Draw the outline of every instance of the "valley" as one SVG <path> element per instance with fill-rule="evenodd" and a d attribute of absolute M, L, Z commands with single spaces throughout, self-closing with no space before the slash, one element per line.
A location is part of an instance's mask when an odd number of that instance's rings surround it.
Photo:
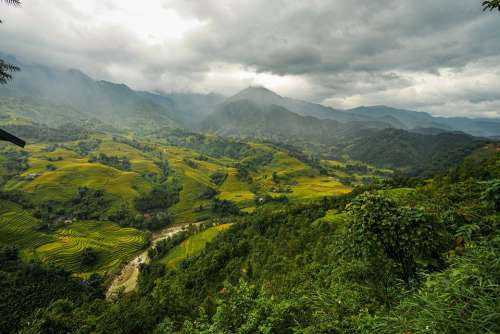
<path fill-rule="evenodd" d="M 345 166 L 339 162 L 324 160 L 320 163 L 331 172 L 321 172 L 318 166 L 313 166 L 292 156 L 287 150 L 268 144 L 222 140 L 220 152 L 236 146 L 234 153 L 210 155 L 202 148 L 169 145 L 167 141 L 147 139 L 140 140 L 93 131 L 80 140 L 38 143 L 27 146 L 20 159 L 25 160 L 25 168 L 5 182 L 2 190 L 4 194 L 1 230 L 2 244 L 16 243 L 26 261 L 36 259 L 48 264 L 55 264 L 88 279 L 93 272 L 111 278 L 137 254 L 144 254 L 146 246 L 165 236 L 155 229 L 164 230 L 162 224 L 180 226 L 206 221 L 223 219 L 228 214 L 244 215 L 263 207 L 278 207 L 286 203 L 301 203 L 349 193 L 353 185 L 362 184 L 364 179 L 380 178 L 389 173 L 363 164 L 360 172 L 345 172 Z M 147 224 L 158 218 L 157 208 L 139 209 L 136 204 L 137 199 L 148 194 L 160 185 L 171 189 L 176 199 L 168 206 L 169 220 L 148 231 Z M 106 157 L 127 157 L 127 167 L 108 165 L 106 161 L 93 161 L 102 155 Z M 88 248 L 97 253 L 95 263 L 83 264 L 80 259 Z M 19 150 L 3 145 L 2 151 L 20 155 Z M 91 205 L 92 209 L 82 211 L 81 205 Z M 96 191 L 86 196 L 81 193 L 88 190 Z M 202 137 L 207 142 L 213 137 Z M 12 203 L 11 197 L 21 204 Z M 219 209 L 213 202 L 221 204 Z"/>
<path fill-rule="evenodd" d="M 2 290 L 5 300 L 20 300 L 22 313 L 11 314 L 0 328 L 10 329 L 27 325 L 11 325 L 40 307 L 70 317 L 57 320 L 70 333 L 86 323 L 90 332 L 149 333 L 164 326 L 168 333 L 200 332 L 208 326 L 218 333 L 232 327 L 216 319 L 230 319 L 235 308 L 241 317 L 235 326 L 254 328 L 251 314 L 259 314 L 259 321 L 278 319 L 271 326 L 283 327 L 291 316 L 313 332 L 341 321 L 350 332 L 371 320 L 361 309 L 368 307 L 377 319 L 377 325 L 367 324 L 368 333 L 382 326 L 407 328 L 393 319 L 383 306 L 390 302 L 393 311 L 420 320 L 420 316 L 405 309 L 417 299 L 427 308 L 423 295 L 429 294 L 416 272 L 424 272 L 439 286 L 455 267 L 467 276 L 469 269 L 460 256 L 468 248 L 469 261 L 478 261 L 495 250 L 497 215 L 498 142 L 455 132 L 423 133 L 391 128 L 367 128 L 363 125 L 304 117 L 276 107 L 257 106 L 247 102 L 230 102 L 222 112 L 206 116 L 207 123 L 196 129 L 164 127 L 135 130 L 81 117 L 81 122 L 44 124 L 44 118 L 57 120 L 60 114 L 52 104 L 0 97 L 0 126 L 23 137 L 29 144 L 22 149 L 0 142 L 0 260 L 6 269 L 0 272 L 14 288 Z M 52 319 L 52 313 L 35 314 L 37 324 Z M 475 262 L 475 270 L 490 281 L 490 273 Z M 391 247 L 397 247 L 404 260 L 394 254 Z M 436 317 L 454 317 L 448 314 L 436 313 Z M 478 290 L 487 299 L 490 291 Z M 53 309 L 64 303 L 64 310 Z M 285 326 L 296 328 L 296 321 Z M 435 295 L 431 301 L 442 301 Z"/>
<path fill-rule="evenodd" d="M 214 94 L 140 92 L 121 84 L 94 80 L 81 72 L 20 63 L 24 70 L 8 86 L 0 86 L 0 127 L 28 141 L 24 149 L 0 141 L 0 277 L 6 281 L 1 297 L 19 304 L 19 310 L 0 321 L 0 332 L 14 332 L 34 325 L 41 330 L 61 326 L 63 332 L 104 333 L 231 333 L 235 332 L 320 333 L 384 332 L 401 331 L 457 317 L 455 301 L 479 298 L 467 323 L 493 329 L 496 316 L 482 306 L 498 289 L 487 290 L 472 283 L 448 282 L 457 270 L 460 278 L 476 275 L 498 288 L 498 265 L 490 255 L 497 252 L 499 152 L 500 121 L 492 119 L 443 118 L 420 112 L 377 106 L 341 110 L 281 96 L 263 87 L 249 87 L 230 97 Z M 432 316 L 422 311 L 434 303 L 441 303 Z M 472 287 L 478 293 L 456 292 L 463 286 Z M 0 310 L 5 315 L 8 302 Z"/>

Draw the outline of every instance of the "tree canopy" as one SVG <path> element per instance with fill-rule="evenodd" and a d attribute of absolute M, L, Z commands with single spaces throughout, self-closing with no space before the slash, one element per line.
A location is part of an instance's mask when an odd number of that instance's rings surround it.
<path fill-rule="evenodd" d="M 491 11 L 496 9 L 500 11 L 500 0 L 486 0 L 488 1 L 483 1 L 482 5 L 484 10 L 489 10 Z"/>

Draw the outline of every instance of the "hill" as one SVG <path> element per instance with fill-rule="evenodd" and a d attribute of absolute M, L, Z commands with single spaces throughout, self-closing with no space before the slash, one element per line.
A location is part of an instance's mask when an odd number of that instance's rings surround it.
<path fill-rule="evenodd" d="M 320 152 L 327 156 L 334 156 L 338 157 L 347 156 L 355 160 L 367 162 L 382 167 L 398 168 L 412 174 L 431 174 L 435 172 L 444 170 L 458 163 L 473 150 L 488 142 L 463 133 L 453 132 L 438 132 L 438 134 L 417 133 L 396 129 L 386 128 L 381 124 L 381 129 L 365 127 L 363 123 L 356 122 L 342 123 L 331 120 L 322 120 L 312 117 L 301 116 L 277 105 L 266 105 L 256 104 L 248 100 L 238 100 L 233 102 L 226 102 L 219 110 L 205 119 L 201 126 L 201 130 L 211 132 L 220 135 L 241 138 L 249 138 L 289 143 L 303 147 L 314 146 L 313 151 Z"/>
<path fill-rule="evenodd" d="M 281 96 L 263 87 L 249 87 L 227 99 L 225 103 L 247 100 L 261 106 L 265 106 L 276 105 L 303 116 L 311 116 L 320 119 L 329 119 L 344 123 L 357 122 L 364 127 L 373 128 L 389 127 L 410 130 L 417 128 L 437 128 L 446 131 L 461 131 L 476 136 L 492 137 L 500 135 L 500 120 L 496 119 L 477 119 L 452 117 L 448 118 L 442 117 L 435 117 L 427 113 L 400 109 L 384 106 L 375 106 L 361 107 L 345 110 L 341 110 L 335 109 L 321 105 L 293 99 Z"/>
<path fill-rule="evenodd" d="M 489 141 L 462 133 L 452 132 L 445 132 L 434 134 L 428 134 L 414 133 L 396 129 L 385 129 L 368 133 L 352 141 L 352 143 L 344 148 L 344 152 L 356 160 L 360 160 L 380 166 L 386 166 L 394 168 L 400 168 L 413 175 L 429 175 L 446 170 L 453 166 L 460 164 L 464 159 L 475 150 L 487 144 Z"/>
<path fill-rule="evenodd" d="M 0 86 L 0 97 L 15 98 L 25 101 L 43 101 L 68 108 L 67 122 L 73 122 L 75 112 L 89 119 L 97 119 L 109 125 L 131 131 L 140 132 L 150 131 L 163 127 L 179 127 L 193 122 L 193 116 L 203 113 L 203 108 L 208 109 L 221 101 L 221 97 L 214 94 L 209 95 L 193 94 L 164 94 L 139 91 L 134 90 L 125 85 L 104 81 L 95 80 L 78 70 L 63 70 L 35 64 L 25 64 L 12 57 L 5 57 L 22 69 L 9 84 Z M 55 119 L 61 119 L 50 113 L 45 113 L 43 123 L 50 123 Z"/>

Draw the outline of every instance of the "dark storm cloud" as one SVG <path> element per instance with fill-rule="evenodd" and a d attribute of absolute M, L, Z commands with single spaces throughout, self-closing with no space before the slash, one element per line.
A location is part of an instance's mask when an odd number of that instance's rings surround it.
<path fill-rule="evenodd" d="M 410 1 L 389 0 L 383 1 L 364 0 L 356 1 L 311 1 L 295 2 L 273 1 L 248 1 L 240 6 L 231 1 L 190 1 L 166 2 L 182 8 L 186 15 L 193 15 L 208 22 L 205 28 L 190 35 L 186 42 L 195 50 L 208 59 L 238 62 L 253 66 L 262 71 L 269 71 L 279 74 L 304 74 L 316 72 L 368 71 L 375 72 L 395 70 L 431 71 L 438 68 L 462 66 L 475 59 L 496 54 L 500 51 L 500 43 L 484 43 L 494 37 L 500 27 L 500 20 L 496 17 L 483 13 L 478 2 L 474 0 Z"/>
<path fill-rule="evenodd" d="M 174 39 L 168 34 L 182 28 L 183 22 L 153 30 L 156 35 L 166 34 L 163 39 L 148 40 L 148 19 L 117 20 L 113 16 L 125 6 L 132 7 L 134 2 L 127 0 L 90 1 L 84 3 L 92 9 L 82 10 L 82 1 L 68 0 L 55 3 L 25 2 L 22 15 L 8 11 L 16 21 L 12 27 L 0 27 L 2 50 L 53 64 L 65 64 L 83 69 L 92 75 L 112 80 L 123 81 L 134 87 L 167 90 L 216 90 L 224 88 L 224 93 L 231 93 L 230 85 L 236 90 L 249 79 L 242 80 L 235 70 L 281 76 L 300 83 L 283 89 L 314 101 L 328 103 L 340 107 L 349 107 L 355 104 L 389 104 L 409 108 L 420 108 L 443 114 L 498 115 L 500 100 L 498 95 L 500 63 L 500 14 L 484 13 L 478 0 L 376 0 L 340 1 L 319 0 L 297 1 L 271 0 L 156 0 L 148 2 L 152 15 L 161 11 L 174 13 L 184 20 L 197 23 Z M 175 17 L 167 17 L 164 22 L 175 21 Z M 457 105 L 467 109 L 457 111 Z"/>

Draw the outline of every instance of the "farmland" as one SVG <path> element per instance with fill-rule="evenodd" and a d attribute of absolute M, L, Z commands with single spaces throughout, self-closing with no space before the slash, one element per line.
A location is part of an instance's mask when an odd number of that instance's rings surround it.
<path fill-rule="evenodd" d="M 134 228 L 123 228 L 114 223 L 103 221 L 78 221 L 53 231 L 37 231 L 39 221 L 28 212 L 24 210 L 17 205 L 10 202 L 0 200 L 0 245 L 16 245 L 20 247 L 22 256 L 27 260 L 36 259 L 47 264 L 53 264 L 73 272 L 82 274 L 86 276 L 92 272 L 107 274 L 118 268 L 122 262 L 126 261 L 143 247 L 145 242 L 144 233 Z M 87 248 L 91 248 L 97 252 L 97 261 L 90 266 L 82 265 L 81 260 L 82 251 Z"/>
<path fill-rule="evenodd" d="M 56 224 L 56 228 L 40 229 L 41 220 L 34 217 L 34 211 L 3 200 L 0 219 L 1 243 L 6 244 L 15 243 L 20 247 L 21 253 L 25 259 L 34 259 L 59 266 L 79 275 L 87 276 L 94 272 L 106 275 L 116 272 L 123 262 L 130 260 L 140 252 L 145 242 L 145 231 L 111 222 L 109 218 L 124 208 L 136 217 L 143 214 L 135 207 L 135 200 L 155 187 L 171 187 L 175 183 L 178 188 L 178 198 L 168 210 L 174 224 L 181 225 L 217 218 L 220 214 L 212 211 L 213 200 L 217 199 L 234 203 L 242 212 L 252 213 L 258 205 L 267 205 L 267 199 L 284 198 L 291 202 L 313 201 L 328 196 L 335 196 L 350 192 L 352 187 L 340 181 L 348 174 L 341 162 L 325 160 L 320 163 L 331 171 L 327 176 L 315 167 L 270 144 L 256 143 L 238 144 L 242 153 L 220 154 L 210 149 L 174 145 L 164 141 L 151 139 L 140 141 L 136 138 L 122 137 L 116 138 L 107 134 L 96 132 L 81 140 L 63 142 L 57 145 L 41 142 L 27 146 L 25 150 L 27 168 L 5 182 L 3 192 L 20 191 L 37 207 L 51 201 L 57 204 L 77 197 L 83 188 L 101 191 L 104 210 L 91 219 L 75 219 L 68 210 L 60 220 L 69 219 L 71 224 Z M 225 229 L 228 225 L 222 225 L 193 236 L 171 252 L 160 261 L 173 269 L 185 258 L 201 251 L 206 243 Z M 107 157 L 125 157 L 130 163 L 130 168 L 119 168 L 91 158 L 103 155 Z M 80 260 L 84 249 L 92 249 L 96 256 L 95 263 L 83 265 Z M 167 170 L 160 170 L 161 161 L 166 161 Z M 215 137 L 207 137 L 208 141 L 219 140 Z M 223 175 L 218 180 L 214 175 Z"/>

